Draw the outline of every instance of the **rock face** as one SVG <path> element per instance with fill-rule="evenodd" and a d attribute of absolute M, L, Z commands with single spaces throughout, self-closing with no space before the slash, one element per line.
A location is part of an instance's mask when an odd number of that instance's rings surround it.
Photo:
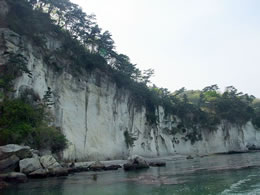
<path fill-rule="evenodd" d="M 4 174 L 0 174 L 0 180 L 2 180 L 8 182 L 20 183 L 24 183 L 28 181 L 26 180 L 28 180 L 26 175 L 22 173 L 16 172 L 9 172 L 11 173 Z"/>
<path fill-rule="evenodd" d="M 185 158 L 189 160 L 190 159 L 195 159 L 190 155 Z"/>
<path fill-rule="evenodd" d="M 20 160 L 25 158 L 32 157 L 32 154 L 30 150 L 30 147 L 23 146 L 12 144 L 8 144 L 10 145 L 1 146 L 0 149 L 0 172 L 5 172 L 16 171 L 14 170 L 18 169 L 19 161 Z"/>
<path fill-rule="evenodd" d="M 0 161 L 0 172 L 7 172 L 15 170 L 18 166 L 19 158 L 15 155 L 13 155 L 5 159 L 1 160 Z"/>
<path fill-rule="evenodd" d="M 7 3 L 6 4 L 5 0 L 0 0 L 0 26 L 4 26 L 6 25 L 5 18 L 9 10 Z"/>
<path fill-rule="evenodd" d="M 107 171 L 110 170 L 116 170 L 120 168 L 122 168 L 122 166 L 120 165 L 111 165 L 107 166 L 103 169 Z"/>
<path fill-rule="evenodd" d="M 105 165 L 99 161 L 96 161 L 96 162 L 92 164 L 88 167 L 90 171 L 100 171 L 105 169 Z"/>
<path fill-rule="evenodd" d="M 43 178 L 48 176 L 49 174 L 48 170 L 44 169 L 40 168 L 42 169 L 39 169 L 30 173 L 28 176 L 32 178 Z"/>
<path fill-rule="evenodd" d="M 55 177 L 63 176 L 67 176 L 69 172 L 68 173 L 68 169 L 60 167 L 56 167 L 54 168 L 48 169 L 50 176 L 57 176 Z"/>
<path fill-rule="evenodd" d="M 166 162 L 158 161 L 154 161 L 156 162 L 149 162 L 149 166 L 154 167 L 162 167 L 166 166 Z"/>
<path fill-rule="evenodd" d="M 30 147 L 26 146 L 22 146 L 14 144 L 8 144 L 10 145 L 0 146 L 0 160 L 6 159 L 7 158 L 13 155 L 15 155 L 19 158 L 21 159 L 25 158 L 29 158 L 32 157 L 32 152 L 30 151 Z"/>
<path fill-rule="evenodd" d="M 129 156 L 136 154 L 141 156 L 152 157 L 172 155 L 177 153 L 184 154 L 204 155 L 214 153 L 221 153 L 231 151 L 247 151 L 247 145 L 255 145 L 258 149 L 260 146 L 260 131 L 257 131 L 250 122 L 242 127 L 232 126 L 222 123 L 215 131 L 201 130 L 200 135 L 201 139 L 194 142 L 187 138 L 192 131 L 188 129 L 182 132 L 174 134 L 172 130 L 178 126 L 178 119 L 173 116 L 166 115 L 162 107 L 157 108 L 158 123 L 151 125 L 146 119 L 146 111 L 144 107 L 136 107 L 130 95 L 129 91 L 123 89 L 119 89 L 109 76 L 97 71 L 91 73 L 83 72 L 82 76 L 74 77 L 68 72 L 58 72 L 44 62 L 44 58 L 41 51 L 17 34 L 3 27 L 0 32 L 0 43 L 5 43 L 5 47 L 7 51 L 21 54 L 28 60 L 28 68 L 32 73 L 31 79 L 25 74 L 15 80 L 15 96 L 17 97 L 23 93 L 27 89 L 31 89 L 42 98 L 49 87 L 54 94 L 52 100 L 54 104 L 51 109 L 55 119 L 55 125 L 61 128 L 66 137 L 69 141 L 69 147 L 63 152 L 63 159 L 67 161 L 73 161 L 125 159 Z M 47 48 L 50 54 L 60 46 L 60 42 L 51 38 L 47 38 Z M 128 131 L 136 140 L 133 145 L 128 148 L 125 139 L 124 131 Z M 0 64 L 4 62 L 4 56 L 0 56 Z M 0 51 L 0 55 L 4 53 L 4 51 Z"/>
<path fill-rule="evenodd" d="M 43 169 L 40 170 L 32 173 L 30 176 L 33 177 L 37 177 L 54 176 L 67 176 L 68 174 L 68 169 L 61 167 L 61 166 L 57 161 L 52 155 L 47 155 L 40 157 L 40 162 L 43 168 Z"/>
<path fill-rule="evenodd" d="M 142 169 L 149 168 L 149 164 L 141 157 L 139 156 L 134 156 L 130 158 L 127 163 L 123 165 L 125 171 L 128 171 Z"/>
<path fill-rule="evenodd" d="M 40 152 L 36 150 L 31 149 L 27 147 L 15 145 L 7 145 L 1 147 L 1 157 L 6 159 L 0 160 L 0 189 L 4 187 L 6 183 L 2 181 L 9 182 L 14 182 L 19 183 L 27 181 L 27 176 L 31 178 L 42 178 L 52 176 L 67 176 L 69 172 L 68 168 L 63 168 L 56 160 L 52 155 L 45 155 L 40 157 Z M 24 158 L 29 156 L 33 156 L 33 158 Z M 15 170 L 20 170 L 20 172 L 12 172 Z M 18 155 L 19 157 L 15 156 Z"/>
<path fill-rule="evenodd" d="M 38 158 L 26 158 L 28 159 L 24 159 L 20 161 L 19 162 L 20 172 L 27 174 L 28 174 L 37 170 L 41 169 L 42 167 Z"/>
<path fill-rule="evenodd" d="M 40 163 L 42 164 L 43 168 L 47 169 L 58 168 L 56 167 L 61 167 L 60 165 L 52 155 L 44 155 L 46 156 L 42 156 L 40 159 Z"/>

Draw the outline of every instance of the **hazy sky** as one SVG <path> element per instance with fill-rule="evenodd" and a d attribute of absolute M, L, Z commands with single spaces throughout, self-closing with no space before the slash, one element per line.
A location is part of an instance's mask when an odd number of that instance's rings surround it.
<path fill-rule="evenodd" d="M 260 97 L 260 0 L 72 0 L 81 6 L 88 14 L 92 13 L 96 14 L 98 24 L 103 30 L 107 30 L 111 32 L 116 44 L 116 50 L 129 56 L 132 63 L 137 64 L 140 69 L 146 69 L 151 68 L 155 70 L 155 75 L 152 80 L 158 87 L 165 87 L 173 91 L 182 87 L 189 89 L 201 89 L 208 85 L 217 84 L 223 89 L 226 86 L 233 85 L 241 91 Z"/>

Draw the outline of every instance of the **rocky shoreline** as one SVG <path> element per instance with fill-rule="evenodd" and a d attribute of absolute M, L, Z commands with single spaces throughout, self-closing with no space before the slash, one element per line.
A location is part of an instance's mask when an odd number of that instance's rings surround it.
<path fill-rule="evenodd" d="M 54 155 L 44 153 L 34 150 L 27 146 L 23 146 L 12 144 L 7 145 L 0 147 L 0 189 L 6 188 L 13 183 L 24 183 L 28 181 L 28 179 L 52 177 L 67 176 L 72 173 L 82 172 L 87 171 L 102 171 L 117 170 L 122 168 L 126 171 L 136 170 L 141 169 L 146 169 L 152 166 L 166 166 L 166 163 L 163 161 L 152 161 L 150 162 L 139 156 L 133 156 L 126 161 L 110 161 L 110 163 L 103 163 L 99 161 L 94 162 L 76 163 L 68 163 L 58 162 Z"/>
<path fill-rule="evenodd" d="M 218 156 L 219 154 L 203 156 L 179 155 L 157 158 L 146 158 L 135 155 L 126 160 L 101 161 L 81 162 L 77 162 L 67 163 L 56 160 L 58 159 L 56 155 L 46 151 L 41 151 L 34 150 L 27 146 L 23 146 L 12 144 L 4 146 L 0 146 L 0 190 L 5 188 L 12 187 L 14 184 L 27 182 L 31 179 L 37 179 L 51 177 L 67 176 L 75 173 L 91 171 L 109 171 L 121 169 L 125 171 L 135 171 L 141 169 L 147 169 L 156 166 L 156 167 L 165 166 L 167 161 L 173 161 L 180 162 L 189 161 L 192 159 L 203 158 L 212 158 L 209 156 Z M 259 166 L 256 164 L 250 164 L 242 165 L 238 164 L 233 166 L 227 165 L 216 166 L 209 168 L 198 168 L 194 167 L 191 169 L 187 168 L 184 172 L 186 173 L 204 170 L 215 171 L 250 168 Z M 258 151 L 249 151 L 249 153 L 256 152 L 260 152 Z M 234 153 L 235 157 L 236 157 L 237 153 Z"/>

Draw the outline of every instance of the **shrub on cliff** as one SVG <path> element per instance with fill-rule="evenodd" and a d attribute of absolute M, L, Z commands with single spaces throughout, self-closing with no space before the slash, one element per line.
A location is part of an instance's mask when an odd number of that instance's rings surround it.
<path fill-rule="evenodd" d="M 58 152 L 66 148 L 67 142 L 65 137 L 59 130 L 54 127 L 48 126 L 48 120 L 51 118 L 45 107 L 40 105 L 33 105 L 23 100 L 19 99 L 14 99 L 12 100 L 6 100 L 0 103 L 0 145 L 11 144 L 23 144 L 28 145 L 36 149 L 41 149 L 46 148 L 50 149 L 54 152 Z"/>
<path fill-rule="evenodd" d="M 259 129 L 260 129 L 260 99 L 255 99 L 253 103 L 253 106 L 252 106 L 254 110 L 255 114 L 253 117 L 253 118 L 252 122 L 255 127 Z"/>

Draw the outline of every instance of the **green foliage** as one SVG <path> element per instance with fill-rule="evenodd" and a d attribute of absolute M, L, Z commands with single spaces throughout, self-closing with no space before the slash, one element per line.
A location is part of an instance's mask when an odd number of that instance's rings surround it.
<path fill-rule="evenodd" d="M 4 94 L 4 95 L 11 91 L 12 91 L 13 85 L 13 80 L 23 73 L 29 74 L 28 75 L 30 78 L 31 76 L 31 72 L 28 70 L 27 65 L 27 59 L 22 55 L 9 52 L 5 52 L 5 54 L 4 55 L 8 57 L 8 61 L 0 67 L 0 89 L 2 89 Z"/>
<path fill-rule="evenodd" d="M 184 137 L 188 140 L 190 140 L 191 144 L 193 144 L 197 141 L 198 141 L 202 140 L 202 136 L 199 132 L 195 131 L 193 131 L 189 133 Z"/>
<path fill-rule="evenodd" d="M 34 106 L 20 99 L 16 99 L 12 100 L 6 100 L 0 103 L 1 112 L 0 115 L 0 145 L 9 144 L 25 144 L 37 149 L 42 149 L 48 147 L 54 152 L 60 151 L 67 147 L 67 142 L 64 136 L 59 130 L 53 127 L 48 126 L 49 119 L 51 118 L 45 107 L 40 105 Z"/>
<path fill-rule="evenodd" d="M 47 145 L 51 150 L 51 151 L 55 153 L 61 151 L 65 149 L 67 145 L 67 141 L 65 136 L 60 132 L 60 130 L 54 127 L 49 127 L 45 125 L 42 125 L 36 128 L 32 133 L 33 138 L 31 144 L 30 144 L 33 148 L 42 149 L 46 148 Z"/>
<path fill-rule="evenodd" d="M 252 106 L 254 110 L 254 114 L 255 113 L 252 120 L 253 125 L 257 128 L 260 129 L 260 101 L 259 99 L 255 99 L 255 101 L 254 101 Z"/>
<path fill-rule="evenodd" d="M 217 126 L 223 120 L 228 122 L 234 124 L 242 126 L 251 120 L 255 125 L 260 127 L 260 102 L 251 105 L 255 98 L 246 94 L 239 92 L 235 88 L 231 86 L 226 88 L 225 92 L 222 95 L 218 90 L 218 85 L 214 85 L 205 88 L 201 91 L 187 91 L 183 88 L 171 94 L 167 89 L 162 88 L 158 88 L 154 86 L 150 88 L 150 92 L 147 97 L 150 102 L 150 106 L 153 106 L 153 114 L 158 106 L 163 106 L 166 113 L 166 118 L 168 114 L 177 116 L 181 121 L 181 125 L 180 129 L 191 129 L 195 132 L 199 129 L 215 130 Z"/>
<path fill-rule="evenodd" d="M 7 0 L 10 9 L 6 18 L 7 18 L 8 27 L 18 33 L 18 34 L 27 36 L 29 38 L 39 45 L 44 46 L 45 44 L 45 39 L 42 35 L 56 30 L 56 26 L 52 25 L 52 21 L 49 17 L 48 18 L 46 13 L 35 10 L 32 9 L 32 5 L 27 2 L 28 1 L 22 0 Z"/>

